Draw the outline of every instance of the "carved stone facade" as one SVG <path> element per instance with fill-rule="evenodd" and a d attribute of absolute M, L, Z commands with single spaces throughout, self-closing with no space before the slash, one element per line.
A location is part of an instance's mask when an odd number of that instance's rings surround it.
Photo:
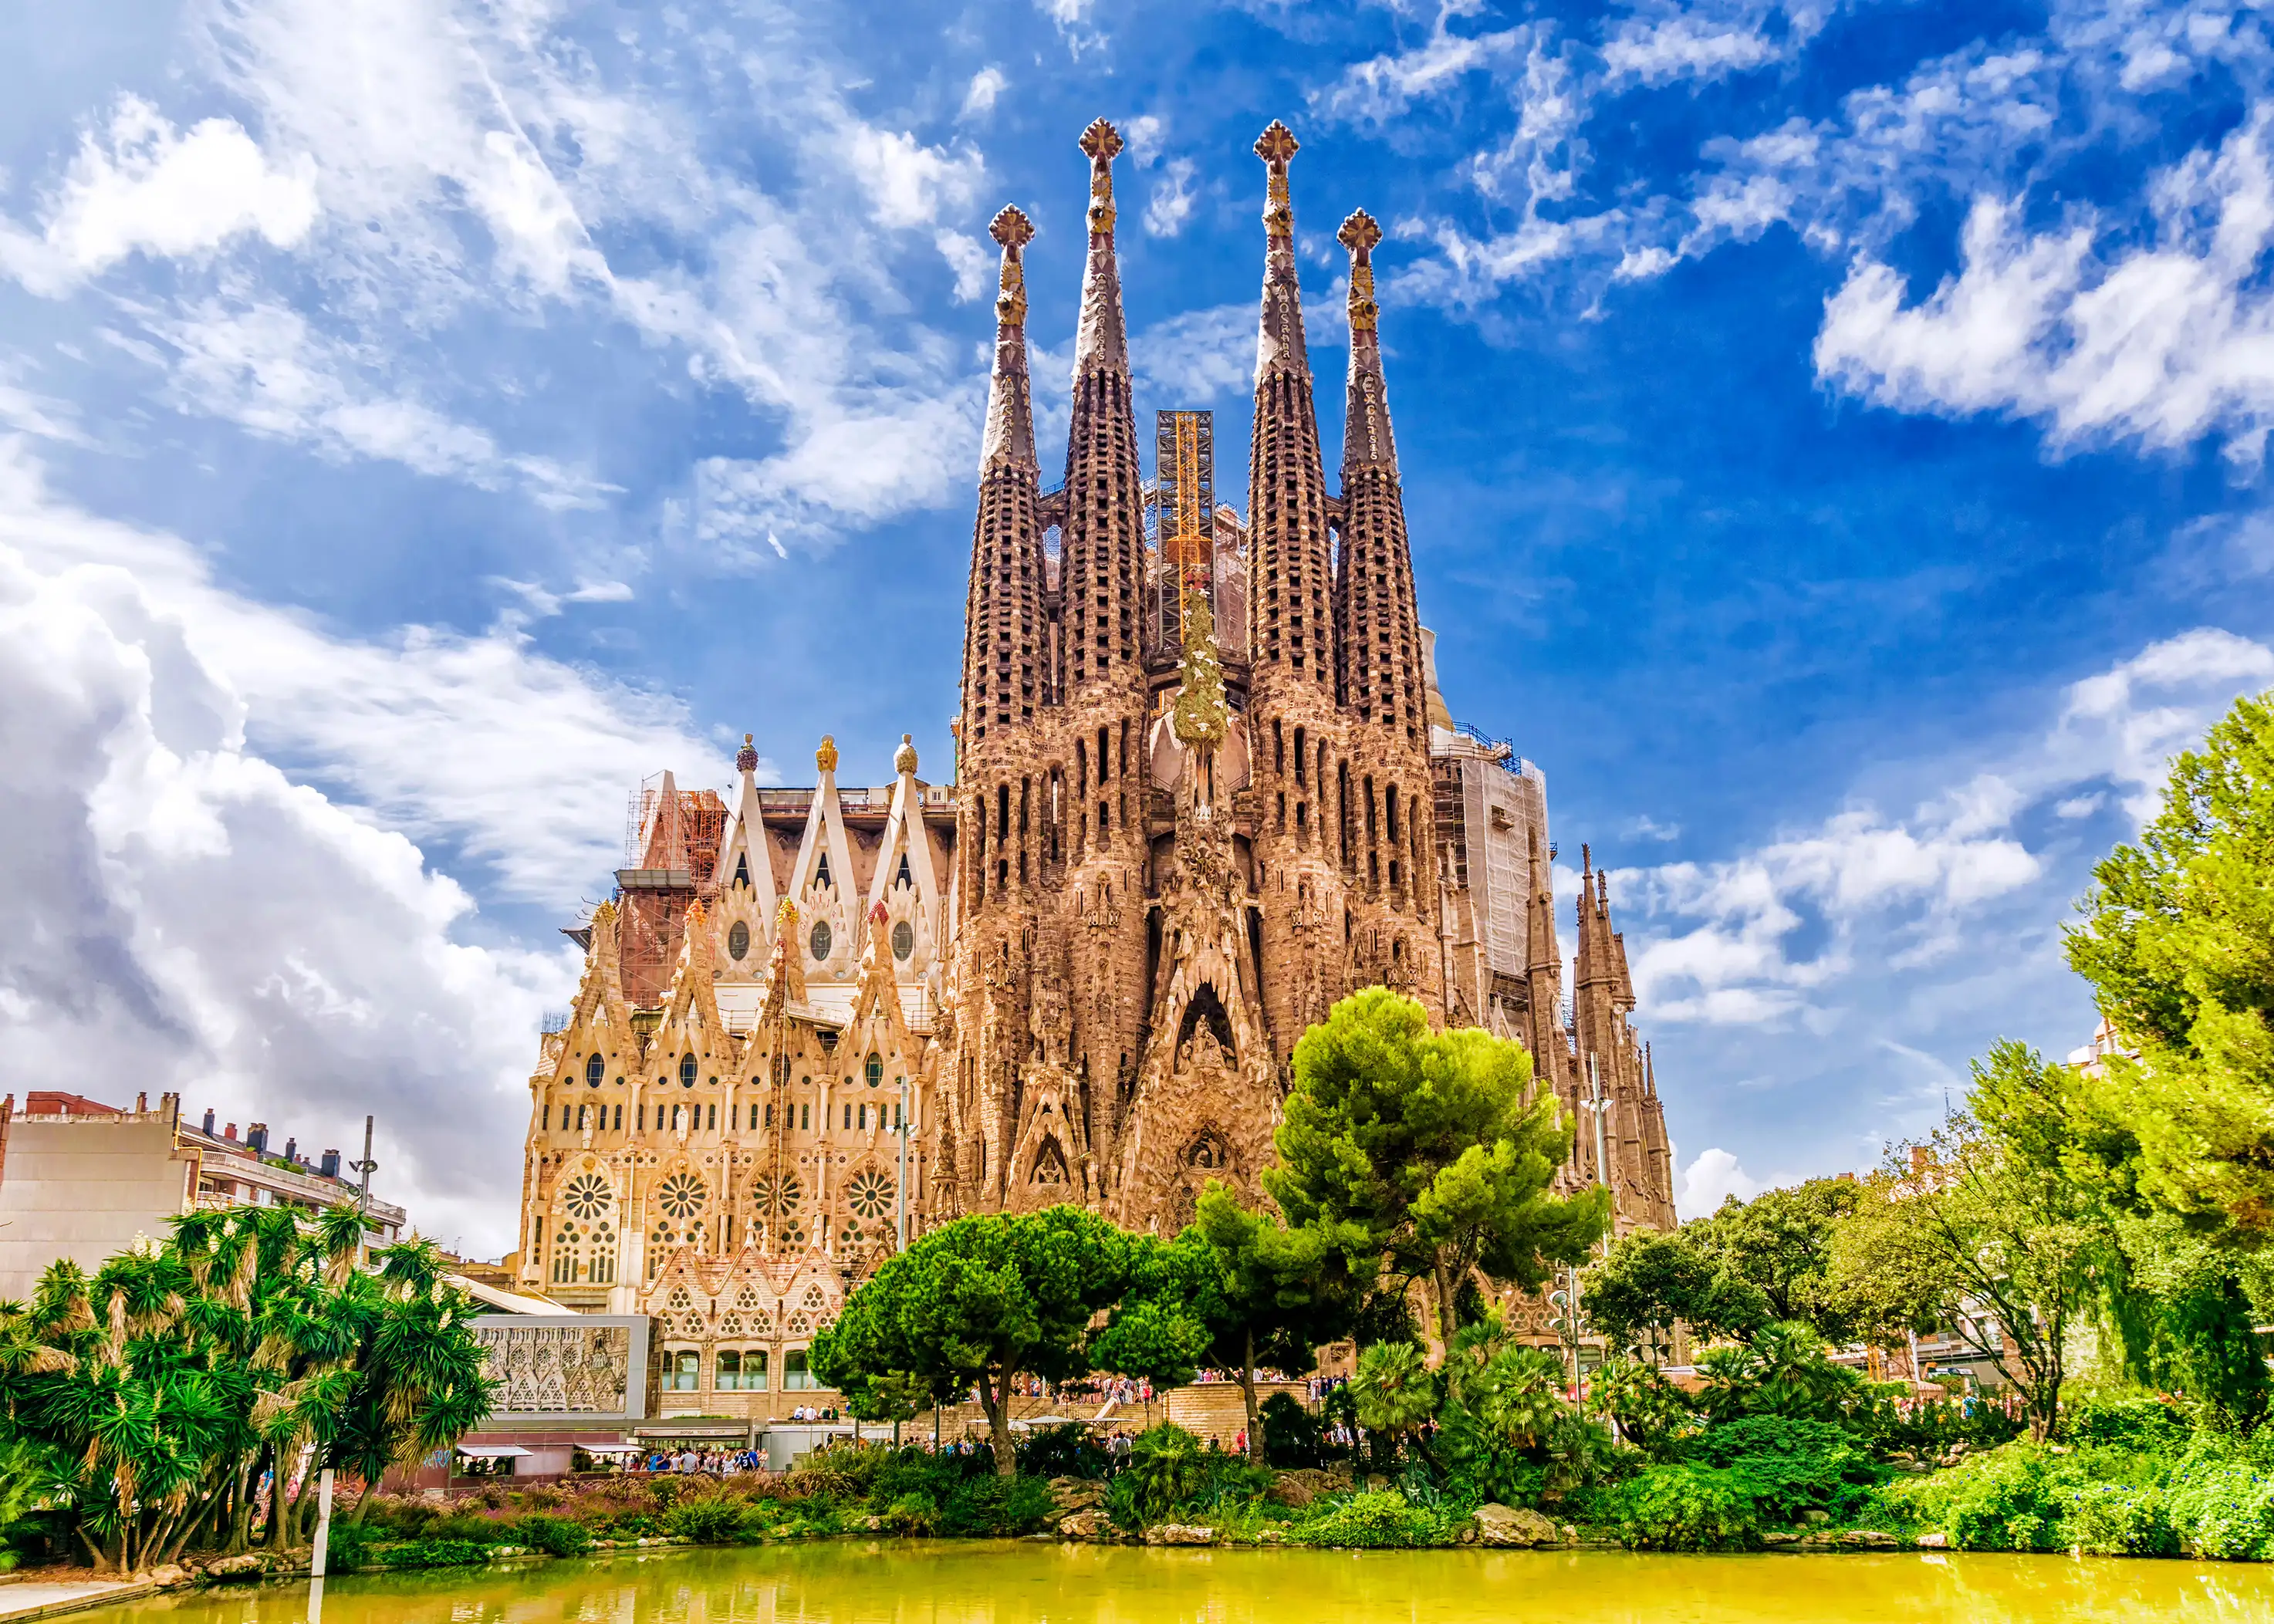
<path fill-rule="evenodd" d="M 1463 879 L 1464 835 L 1439 828 L 1457 734 L 1440 725 L 1419 613 L 1374 301 L 1374 220 L 1353 213 L 1337 235 L 1350 256 L 1348 413 L 1338 492 L 1322 466 L 1294 252 L 1290 132 L 1275 122 L 1254 147 L 1266 167 L 1265 236 L 1247 516 L 1216 507 L 1149 537 L 1115 242 L 1114 128 L 1100 120 L 1082 134 L 1091 196 L 1064 477 L 1043 489 L 1025 331 L 1027 215 L 1006 207 L 990 227 L 1001 252 L 997 343 L 982 446 L 953 785 L 925 786 L 905 742 L 888 789 L 840 792 L 825 740 L 813 790 L 759 791 L 747 747 L 732 801 L 664 786 L 649 799 L 617 894 L 579 934 L 589 952 L 583 989 L 533 1077 L 521 1278 L 565 1301 L 662 1317 L 666 1363 L 695 1351 L 711 1408 L 784 1409 L 787 1362 L 906 1222 L 911 1234 L 957 1214 L 1082 1202 L 1134 1229 L 1176 1229 L 1210 1177 L 1259 1192 L 1299 1036 L 1351 990 L 1383 983 L 1419 1000 L 1434 1019 L 1494 1025 L 1530 1045 L 1569 1109 L 1600 1073 L 1625 1222 L 1671 1222 L 1670 1178 L 1648 1058 L 1625 1026 L 1633 996 L 1599 885 L 1581 912 L 1577 1026 L 1563 1019 L 1545 858 L 1525 874 L 1525 954 L 1477 957 L 1481 901 Z M 712 1383 L 721 1353 L 763 1354 L 773 1399 L 721 1402 Z M 1585 1118 L 1573 1179 L 1593 1177 L 1592 1127 Z M 901 1080 L 913 1124 L 900 1176 Z"/>

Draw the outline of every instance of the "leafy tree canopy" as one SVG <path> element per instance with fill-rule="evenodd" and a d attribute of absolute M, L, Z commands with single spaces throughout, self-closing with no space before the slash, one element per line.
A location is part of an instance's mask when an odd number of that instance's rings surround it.
<path fill-rule="evenodd" d="M 2104 1092 L 2105 1112 L 2138 1137 L 2144 1192 L 2176 1212 L 2211 1215 L 2255 1239 L 2274 1230 L 2274 694 L 2240 700 L 2198 748 L 2175 759 L 2159 813 L 2134 845 L 2120 846 L 2100 864 L 2066 944 L 2070 965 L 2092 983 L 2101 1009 L 2140 1058 L 2111 1062 Z"/>
<path fill-rule="evenodd" d="M 1595 1188 L 1562 1199 L 1551 1193 L 1555 1171 L 1570 1152 L 1571 1136 L 1551 1090 L 1531 1090 L 1531 1061 L 1520 1045 L 1474 1028 L 1433 1033 L 1420 1004 L 1375 987 L 1345 998 L 1298 1042 L 1293 1057 L 1294 1082 L 1276 1139 L 1281 1165 L 1264 1173 L 1265 1186 L 1294 1226 L 1352 1222 L 1362 1228 L 1397 1274 L 1431 1281 L 1444 1340 L 1459 1329 L 1459 1289 L 1474 1270 L 1526 1289 L 1537 1289 L 1553 1264 L 1581 1261 L 1608 1223 L 1610 1192 Z"/>
<path fill-rule="evenodd" d="M 1311 1369 L 1317 1346 L 1349 1335 L 1364 1292 L 1378 1271 L 1379 1259 L 1362 1225 L 1323 1219 L 1291 1229 L 1273 1212 L 1245 1207 L 1231 1188 L 1212 1180 L 1199 1199 L 1195 1221 L 1171 1242 L 1145 1249 L 1133 1266 L 1132 1288 L 1091 1350 L 1100 1366 L 1169 1384 L 1189 1380 L 1197 1362 L 1239 1372 L 1247 1413 L 1250 1454 L 1261 1457 L 1263 1432 L 1255 1396 L 1255 1372 L 1260 1365 L 1293 1375 Z"/>
<path fill-rule="evenodd" d="M 816 1337 L 810 1354 L 815 1372 L 854 1402 L 870 1403 L 869 1387 L 883 1380 L 912 1380 L 930 1390 L 952 1392 L 975 1383 L 993 1429 L 998 1473 L 1015 1475 L 1007 1410 L 1013 1380 L 1023 1373 L 1058 1381 L 1089 1371 L 1091 1322 L 1124 1297 L 1142 1249 L 1156 1243 L 1122 1232 L 1101 1217 L 1069 1205 L 1025 1215 L 983 1214 L 962 1217 L 926 1234 L 888 1259 L 852 1295 L 839 1320 Z"/>

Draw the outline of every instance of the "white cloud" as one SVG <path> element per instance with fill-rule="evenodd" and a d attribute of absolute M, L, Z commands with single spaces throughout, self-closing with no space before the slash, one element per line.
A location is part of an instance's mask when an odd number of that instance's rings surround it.
<path fill-rule="evenodd" d="M 1754 26 L 1725 27 L 1684 12 L 1653 21 L 1629 19 L 1603 47 L 1603 57 L 1614 83 L 1630 81 L 1654 86 L 1685 79 L 1710 81 L 1777 61 L 1782 52 Z"/>
<path fill-rule="evenodd" d="M 445 841 L 494 874 L 497 891 L 567 912 L 604 883 L 616 863 L 624 794 L 644 775 L 670 765 L 690 785 L 727 780 L 725 756 L 689 732 L 681 706 L 539 655 L 508 624 L 478 637 L 414 625 L 384 640 L 343 639 L 291 612 L 251 602 L 216 585 L 207 565 L 178 538 L 94 517 L 52 497 L 23 448 L 0 441 L 0 541 L 44 575 L 96 566 L 132 581 L 155 613 L 179 623 L 188 658 L 242 702 L 252 747 L 307 773 L 417 841 Z M 171 703 L 172 681 L 160 684 L 154 704 Z"/>
<path fill-rule="evenodd" d="M 869 193 L 879 223 L 892 228 L 926 226 L 937 221 L 944 210 L 961 210 L 971 207 L 984 166 L 975 153 L 951 154 L 922 142 L 907 132 L 892 132 L 857 122 L 846 124 L 840 132 L 846 165 Z"/>
<path fill-rule="evenodd" d="M 1827 306 L 1814 354 L 1819 377 L 1876 402 L 1908 411 L 2000 412 L 2046 420 L 2055 446 L 2131 440 L 2152 448 L 2178 448 L 2206 437 L 2225 438 L 2230 456 L 2256 464 L 2274 419 L 2274 296 L 2264 290 L 2263 268 L 2274 233 L 2274 175 L 2267 139 L 2274 106 L 2263 106 L 2214 153 L 2199 149 L 2155 179 L 2150 192 L 2156 228 L 2151 243 L 2100 252 L 2101 222 L 2090 212 L 2053 230 L 2029 230 L 2019 199 L 1979 199 L 1962 231 L 1960 269 L 1916 304 L 1907 302 L 1901 277 L 1882 261 L 1860 257 Z"/>
<path fill-rule="evenodd" d="M 959 117 L 965 119 L 980 119 L 990 113 L 1008 82 L 1006 77 L 998 67 L 990 64 L 975 73 L 968 86 Z"/>
<path fill-rule="evenodd" d="M 1465 37 L 1449 33 L 1449 23 L 1474 8 L 1449 4 L 1442 5 L 1427 41 L 1416 48 L 1351 64 L 1335 84 L 1311 93 L 1312 109 L 1335 121 L 1380 125 L 1401 117 L 1415 102 L 1446 94 L 1470 72 L 1497 69 L 1517 59 L 1528 35 L 1522 27 Z"/>
<path fill-rule="evenodd" d="M 1143 220 L 1148 235 L 1171 238 L 1179 233 L 1191 214 L 1196 199 L 1192 187 L 1196 167 L 1190 158 L 1171 159 L 1163 166 L 1162 180 L 1153 188 Z"/>
<path fill-rule="evenodd" d="M 19 267 L 38 291 L 59 291 L 66 277 L 94 274 L 138 252 L 167 258 L 199 255 L 241 235 L 255 235 L 276 248 L 290 248 L 306 237 L 319 213 L 314 164 L 305 153 L 274 164 L 236 120 L 213 117 L 181 132 L 152 105 L 135 95 L 121 96 L 102 135 L 88 131 L 49 206 L 43 231 L 44 263 Z"/>
<path fill-rule="evenodd" d="M 607 487 L 545 456 L 508 454 L 482 429 L 450 418 L 414 399 L 377 392 L 355 375 L 380 366 L 313 334 L 306 319 L 289 307 L 267 304 L 231 309 L 209 303 L 157 329 L 176 352 L 170 384 L 177 405 L 233 421 L 256 434 L 308 444 L 323 455 L 394 461 L 424 475 L 458 479 L 488 490 L 520 485 L 542 506 L 554 510 L 597 506 Z"/>
<path fill-rule="evenodd" d="M 208 1104 L 241 1121 L 258 1115 L 312 1147 L 346 1143 L 365 1110 L 380 1118 L 380 1193 L 408 1204 L 415 1224 L 492 1251 L 511 1244 L 509 1187 L 538 1015 L 575 985 L 573 953 L 471 945 L 463 937 L 471 900 L 409 841 L 296 784 L 244 742 L 244 703 L 225 675 L 201 658 L 198 636 L 126 570 L 106 565 L 43 568 L 0 539 L 0 743 L 12 766 L 0 789 L 0 838 L 8 854 L 0 922 L 0 1042 L 20 1077 L 61 1078 L 111 1104 L 172 1088 L 192 1114 Z"/>
<path fill-rule="evenodd" d="M 1186 312 L 1146 328 L 1131 344 L 1132 356 L 1145 379 L 1160 387 L 1172 387 L 1180 397 L 1198 401 L 1245 394 L 1254 388 L 1258 312 L 1254 302 L 1238 302 Z"/>
<path fill-rule="evenodd" d="M 1842 808 L 1818 824 L 1718 862 L 1668 864 L 1618 876 L 1618 888 L 1649 920 L 1633 952 L 1633 973 L 1643 1011 L 1651 1021 L 1771 1027 L 1829 1016 L 1841 988 L 1861 970 L 1904 972 L 1944 960 L 1970 940 L 1994 907 L 2037 896 L 2049 862 L 2024 837 L 2025 816 L 2041 806 L 2063 820 L 2089 815 L 2112 788 L 2136 821 L 2151 811 L 2172 756 L 2200 736 L 2240 692 L 2274 683 L 2274 650 L 2218 628 L 2199 628 L 2150 646 L 2133 658 L 2071 685 L 2045 731 L 1992 767 L 1962 774 L 1935 763 L 1908 775 L 1954 786 L 1897 819 L 1866 803 Z M 2057 914 L 2061 899 L 2045 898 L 2044 909 Z"/>
<path fill-rule="evenodd" d="M 996 260 L 977 240 L 962 233 L 943 230 L 936 235 L 936 245 L 954 274 L 954 297 L 960 304 L 975 301 L 990 286 Z"/>
<path fill-rule="evenodd" d="M 1731 1195 L 1748 1201 L 1766 1186 L 1746 1172 L 1733 1153 L 1716 1147 L 1704 1151 L 1682 1170 L 1675 1197 L 1676 1210 L 1684 1220 L 1704 1216 L 1717 1209 Z"/>

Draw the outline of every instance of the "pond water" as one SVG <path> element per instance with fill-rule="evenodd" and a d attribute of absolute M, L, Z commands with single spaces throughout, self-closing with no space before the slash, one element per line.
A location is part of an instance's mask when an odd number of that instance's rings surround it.
<path fill-rule="evenodd" d="M 682 1551 L 329 1581 L 320 1604 L 320 1624 L 1489 1624 L 1524 1619 L 1574 1620 L 1593 1624 L 2112 1624 L 2274 1621 L 2274 1567 L 1943 1553 L 1685 1556 L 1602 1553 L 1335 1553 L 1299 1550 L 1169 1550 L 1035 1544 L 835 1541 L 799 1545 Z M 88 1624 L 306 1624 L 310 1588 L 304 1583 L 168 1596 L 79 1615 Z"/>

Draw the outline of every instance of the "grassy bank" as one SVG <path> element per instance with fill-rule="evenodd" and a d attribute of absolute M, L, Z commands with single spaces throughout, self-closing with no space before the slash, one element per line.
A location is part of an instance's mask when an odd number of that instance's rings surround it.
<path fill-rule="evenodd" d="M 2083 1411 L 2068 1446 L 1934 1440 L 1923 1447 L 1826 1423 L 1756 1416 L 1701 1429 L 1649 1452 L 1614 1446 L 1561 1473 L 1551 1462 L 1509 1518 L 1483 1487 L 1457 1472 L 1436 1474 L 1416 1458 L 1393 1477 L 1331 1468 L 1275 1471 L 1204 1447 L 1180 1428 L 1156 1426 L 1110 1476 L 1104 1455 L 1070 1432 L 1028 1446 L 1018 1477 L 998 1478 L 987 1458 L 848 1446 L 813 1456 L 786 1475 L 602 1479 L 517 1491 L 503 1485 L 447 1504 L 390 1496 L 376 1502 L 364 1522 L 334 1526 L 333 1568 L 414 1568 L 659 1544 L 753 1544 L 863 1533 L 913 1538 L 1061 1537 L 1091 1540 L 1417 1548 L 1484 1543 L 1586 1541 L 1653 1550 L 1814 1549 L 1924 1543 L 1954 1549 L 2263 1560 L 2274 1553 L 2274 1449 L 2258 1441 L 2188 1429 L 2157 1404 L 2133 1403 Z"/>

